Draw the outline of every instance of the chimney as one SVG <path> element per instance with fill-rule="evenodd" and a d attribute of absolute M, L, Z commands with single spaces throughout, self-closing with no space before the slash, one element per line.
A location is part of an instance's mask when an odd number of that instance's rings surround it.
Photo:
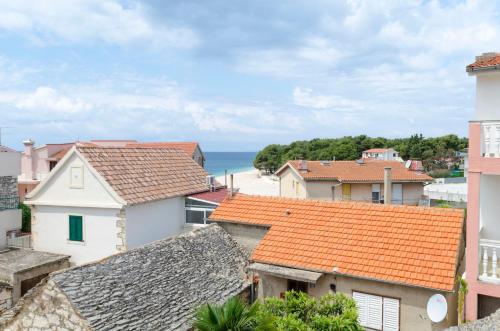
<path fill-rule="evenodd" d="M 233 179 L 233 174 L 230 174 L 230 185 L 228 195 L 229 198 L 232 198 L 234 194 Z"/>
<path fill-rule="evenodd" d="M 33 139 L 30 139 L 23 141 L 24 146 L 25 146 L 23 158 L 22 163 L 22 172 L 24 175 L 26 179 L 34 179 L 33 166 L 33 147 L 35 143 Z"/>
<path fill-rule="evenodd" d="M 298 165 L 299 171 L 306 171 L 306 173 L 308 169 L 307 165 L 307 161 L 302 159 L 299 159 Z"/>
<path fill-rule="evenodd" d="M 392 198 L 392 168 L 390 167 L 384 167 L 384 204 L 391 204 Z"/>

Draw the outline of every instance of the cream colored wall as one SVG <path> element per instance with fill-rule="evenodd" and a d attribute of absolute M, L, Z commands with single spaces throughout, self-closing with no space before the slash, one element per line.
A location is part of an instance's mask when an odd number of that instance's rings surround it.
<path fill-rule="evenodd" d="M 307 197 L 307 193 L 305 183 L 305 181 L 292 170 L 289 168 L 287 168 L 280 177 L 280 196 L 284 197 L 305 199 Z M 293 183 L 295 180 L 295 185 L 299 184 L 299 191 L 297 195 L 296 189 Z"/>
<path fill-rule="evenodd" d="M 333 194 L 337 195 L 337 193 L 342 191 L 341 186 L 336 187 L 334 192 L 332 191 L 333 183 L 331 182 L 315 181 L 315 182 L 309 180 L 306 184 L 307 194 L 307 198 L 311 199 L 324 200 L 329 200 L 329 201 L 333 200 Z"/>
<path fill-rule="evenodd" d="M 336 289 L 338 293 L 344 293 L 352 297 L 352 291 L 362 292 L 382 296 L 400 299 L 400 331 L 412 331 L 416 330 L 423 331 L 439 330 L 456 324 L 457 320 L 457 312 L 456 294 L 441 292 L 447 299 L 448 305 L 448 316 L 443 322 L 433 325 L 427 316 L 426 307 L 428 299 L 434 294 L 440 292 L 421 288 L 405 286 L 349 277 L 328 274 L 321 277 L 315 286 L 309 286 L 308 292 L 311 296 L 318 297 L 331 292 L 330 288 L 330 284 L 336 284 Z M 279 297 L 280 293 L 286 292 L 287 284 L 287 279 L 266 275 L 260 275 L 259 292 L 259 299 L 265 297 L 274 296 Z"/>
<path fill-rule="evenodd" d="M 403 204 L 408 205 L 418 205 L 418 203 L 423 194 L 423 189 L 424 187 L 422 183 L 403 183 Z"/>

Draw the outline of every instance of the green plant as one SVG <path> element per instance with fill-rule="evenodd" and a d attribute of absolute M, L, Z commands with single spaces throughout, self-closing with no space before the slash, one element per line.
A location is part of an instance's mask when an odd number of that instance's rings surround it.
<path fill-rule="evenodd" d="M 196 330 L 205 331 L 261 331 L 274 330 L 273 321 L 271 315 L 259 314 L 259 304 L 255 303 L 249 306 L 238 297 L 233 297 L 221 305 L 206 304 L 199 308 L 196 314 L 195 321 L 193 325 Z"/>
<path fill-rule="evenodd" d="M 261 307 L 261 311 L 274 316 L 274 324 L 277 330 L 314 331 L 335 331 L 340 330 L 353 331 L 364 330 L 357 321 L 358 316 L 355 301 L 351 298 L 343 294 L 327 294 L 318 299 L 313 298 L 302 292 L 288 291 L 285 295 L 283 299 L 273 298 L 267 298 Z"/>
<path fill-rule="evenodd" d="M 21 231 L 26 232 L 31 232 L 31 208 L 26 205 L 22 203 L 19 204 L 21 205 L 19 205 L 22 211 L 22 224 Z"/>
<path fill-rule="evenodd" d="M 464 309 L 465 305 L 465 298 L 468 292 L 468 285 L 466 279 L 460 276 L 457 277 L 458 293 L 458 323 L 459 325 L 465 323 Z"/>

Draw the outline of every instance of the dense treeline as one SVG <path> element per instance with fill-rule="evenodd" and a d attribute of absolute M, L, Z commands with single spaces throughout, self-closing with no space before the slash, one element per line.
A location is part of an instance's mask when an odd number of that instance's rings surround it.
<path fill-rule="evenodd" d="M 381 137 L 373 138 L 363 135 L 353 137 L 349 136 L 333 139 L 315 139 L 308 141 L 297 141 L 287 145 L 279 145 L 275 144 L 267 146 L 257 154 L 254 163 L 254 167 L 270 172 L 274 172 L 287 161 L 301 158 L 311 160 L 354 160 L 360 158 L 363 151 L 372 148 L 393 148 L 398 151 L 403 159 L 421 159 L 426 170 L 443 169 L 448 168 L 450 163 L 457 162 L 456 152 L 468 147 L 468 139 L 452 135 L 425 138 L 420 134 L 415 134 L 408 138 L 389 139 Z"/>

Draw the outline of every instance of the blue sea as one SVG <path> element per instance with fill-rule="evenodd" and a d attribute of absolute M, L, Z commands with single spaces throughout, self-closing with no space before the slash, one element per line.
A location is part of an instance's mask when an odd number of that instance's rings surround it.
<path fill-rule="evenodd" d="M 231 173 L 245 171 L 253 169 L 253 161 L 257 153 L 258 152 L 204 152 L 205 158 L 206 158 L 205 165 L 205 169 L 211 174 L 215 176 L 223 176 L 226 169 L 229 175 Z"/>

